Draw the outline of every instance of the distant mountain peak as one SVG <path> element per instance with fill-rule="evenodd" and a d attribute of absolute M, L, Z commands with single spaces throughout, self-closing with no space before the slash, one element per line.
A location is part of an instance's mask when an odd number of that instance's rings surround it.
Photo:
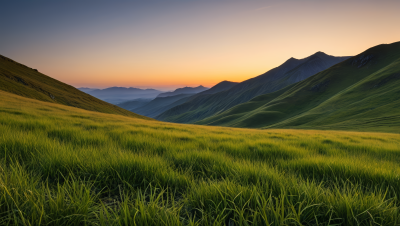
<path fill-rule="evenodd" d="M 282 64 L 285 65 L 289 65 L 296 64 L 299 60 L 300 62 L 300 60 L 293 57 L 290 58 Z"/>
<path fill-rule="evenodd" d="M 321 51 L 319 51 L 314 54 L 312 55 L 315 56 L 329 56 L 329 55 Z"/>

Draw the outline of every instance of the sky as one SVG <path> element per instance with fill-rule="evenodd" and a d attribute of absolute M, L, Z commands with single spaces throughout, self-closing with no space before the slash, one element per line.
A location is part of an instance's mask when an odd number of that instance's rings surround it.
<path fill-rule="evenodd" d="M 145 88 L 171 89 L 186 86 L 195 86 L 202 85 L 210 87 L 224 80 L 240 82 L 256 76 L 278 66 L 291 57 L 301 59 L 320 51 L 336 56 L 350 56 L 358 54 L 371 47 L 381 44 L 400 41 L 400 0 L 139 0 L 71 0 L 65 1 L 43 0 L 0 0 L 0 54 L 38 70 L 47 75 L 76 87 L 104 88 L 114 86 Z"/>

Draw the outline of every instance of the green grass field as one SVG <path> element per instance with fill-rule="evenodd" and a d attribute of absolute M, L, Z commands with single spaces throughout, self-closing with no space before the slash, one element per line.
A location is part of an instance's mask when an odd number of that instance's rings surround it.
<path fill-rule="evenodd" d="M 400 134 L 356 132 L 298 130 L 259 130 L 174 124 L 95 112 L 26 98 L 0 91 L 0 225 L 400 225 L 400 177 Z"/>

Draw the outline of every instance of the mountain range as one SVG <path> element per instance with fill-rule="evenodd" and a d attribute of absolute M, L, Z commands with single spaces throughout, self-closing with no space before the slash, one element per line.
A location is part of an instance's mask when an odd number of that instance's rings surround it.
<path fill-rule="evenodd" d="M 184 103 L 189 100 L 196 97 L 201 96 L 212 94 L 223 91 L 232 87 L 238 83 L 236 83 L 227 81 L 223 81 L 209 89 L 201 86 L 193 88 L 189 87 L 181 88 L 169 93 L 169 94 L 174 93 L 175 95 L 160 97 L 160 95 L 156 98 L 148 103 L 143 105 L 140 107 L 132 109 L 128 109 L 134 112 L 145 116 L 155 118 L 160 114 L 174 107 Z M 201 90 L 205 90 L 201 92 L 197 92 Z M 185 93 L 189 91 L 193 93 Z M 118 106 L 122 106 L 123 102 Z M 181 94 L 176 94 L 177 93 L 183 93 Z"/>
<path fill-rule="evenodd" d="M 287 86 L 303 80 L 340 62 L 350 57 L 334 57 L 321 52 L 318 52 L 304 59 L 291 58 L 279 66 L 261 75 L 237 84 L 229 89 L 210 95 L 204 95 L 195 97 L 180 105 L 174 107 L 157 116 L 156 119 L 165 121 L 183 123 L 193 123 L 222 112 L 242 103 L 246 102 L 259 95 L 275 92 Z"/>
<path fill-rule="evenodd" d="M 91 95 L 104 101 L 114 104 L 118 104 L 123 102 L 130 101 L 136 99 L 153 99 L 163 92 L 163 91 L 158 90 L 154 89 L 142 89 L 130 87 L 131 88 L 121 87 L 109 87 L 111 88 L 102 89 L 80 88 L 78 88 L 78 89 Z"/>
<path fill-rule="evenodd" d="M 165 93 L 152 89 L 145 90 L 134 88 L 113 87 L 102 90 L 87 88 L 80 88 L 90 95 L 41 73 L 37 70 L 0 55 L 0 90 L 29 98 L 81 108 L 87 110 L 116 114 L 145 119 L 150 119 L 145 116 L 161 120 L 174 122 L 250 128 L 288 128 L 384 131 L 396 132 L 400 122 L 400 42 L 373 47 L 353 57 L 335 57 L 319 52 L 303 59 L 291 58 L 279 66 L 257 77 L 238 83 L 223 81 L 209 89 L 202 86 L 192 88 L 188 87 Z M 126 100 L 133 93 L 157 95 L 155 99 L 137 99 L 119 104 L 121 107 L 107 103 L 92 96 L 94 94 L 108 98 L 122 94 L 127 94 Z M 188 90 L 193 93 L 181 93 Z"/>
<path fill-rule="evenodd" d="M 194 94 L 199 93 L 203 91 L 207 90 L 209 89 L 205 87 L 201 85 L 197 87 L 187 87 L 179 88 L 171 92 L 167 92 L 159 94 L 157 97 L 164 97 L 173 96 L 181 94 Z"/>
<path fill-rule="evenodd" d="M 369 49 L 326 70 L 320 72 L 300 82 L 288 86 L 276 92 L 258 96 L 245 103 L 240 104 L 226 111 L 198 122 L 199 124 L 263 128 L 292 128 L 325 129 L 366 130 L 398 132 L 397 128 L 400 124 L 400 42 L 381 45 Z"/>

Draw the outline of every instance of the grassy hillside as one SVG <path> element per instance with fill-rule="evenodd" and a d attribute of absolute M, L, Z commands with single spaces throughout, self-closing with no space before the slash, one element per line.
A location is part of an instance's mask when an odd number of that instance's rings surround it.
<path fill-rule="evenodd" d="M 271 94 L 259 96 L 246 103 L 237 106 L 227 111 L 199 122 L 201 124 L 233 126 L 238 127 L 260 127 L 298 128 L 330 129 L 398 132 L 400 125 L 400 42 L 391 44 L 376 46 L 358 55 L 317 74 L 303 81 Z"/>
<path fill-rule="evenodd" d="M 134 117 L 146 118 L 111 104 L 105 102 L 91 96 L 71 86 L 54 79 L 43 74 L 34 69 L 31 68 L 0 55 L 0 90 L 6 91 L 12 93 L 22 96 L 43 101 L 62 104 L 64 105 L 76 107 L 88 110 Z"/>
<path fill-rule="evenodd" d="M 158 116 L 156 119 L 172 122 L 187 123 L 192 123 L 206 118 L 222 112 L 242 103 L 246 102 L 259 95 L 270 93 L 274 92 L 294 83 L 301 81 L 342 61 L 350 57 L 336 57 L 327 55 L 321 52 L 318 52 L 304 59 L 297 59 L 291 58 L 281 65 L 261 75 L 235 85 L 231 88 L 223 92 L 219 92 L 212 95 L 208 95 L 196 96 L 190 99 L 185 103 L 172 108 Z"/>
<path fill-rule="evenodd" d="M 400 225 L 400 180 L 400 138 L 399 134 L 299 130 L 258 130 L 174 124 L 83 110 L 58 104 L 30 99 L 0 91 L 0 225 L 7 225 Z"/>

